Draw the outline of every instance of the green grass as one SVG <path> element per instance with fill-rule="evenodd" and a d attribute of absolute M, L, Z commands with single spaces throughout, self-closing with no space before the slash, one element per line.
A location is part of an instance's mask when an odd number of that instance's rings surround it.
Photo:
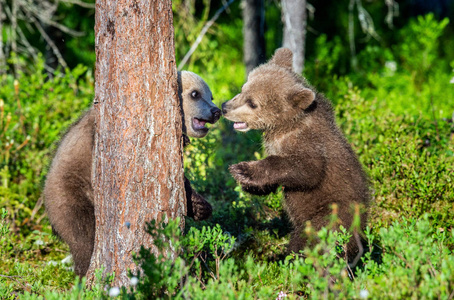
<path fill-rule="evenodd" d="M 0 299 L 4 299 L 9 295 L 26 291 L 40 294 L 49 289 L 64 291 L 73 285 L 74 277 L 69 265 L 63 265 L 58 263 L 68 255 L 68 247 L 53 236 L 40 199 L 44 178 L 58 139 L 66 129 L 90 104 L 93 94 L 93 79 L 85 67 L 80 66 L 70 71 L 55 74 L 53 80 L 47 77 L 41 60 L 35 67 L 36 71 L 31 74 L 22 74 L 16 78 L 9 75 L 1 78 L 0 93 L 0 172 L 0 208 L 5 212 L 1 221 L 2 231 L 0 253 Z"/>
<path fill-rule="evenodd" d="M 360 299 L 367 292 L 370 299 L 427 298 L 447 299 L 454 295 L 454 238 L 453 234 L 454 188 L 454 127 L 452 117 L 454 109 L 454 87 L 452 83 L 454 62 L 445 61 L 440 55 L 440 37 L 447 23 L 428 16 L 413 21 L 399 33 L 402 37 L 401 43 L 393 48 L 367 47 L 357 55 L 362 68 L 345 76 L 338 76 L 331 73 L 338 60 L 340 43 L 322 36 L 317 41 L 319 52 L 316 60 L 307 62 L 305 76 L 333 102 L 338 123 L 356 152 L 370 177 L 374 197 L 366 234 L 369 245 L 360 265 L 354 272 L 355 281 L 348 278 L 336 241 L 345 241 L 346 233 L 333 234 L 325 230 L 318 233 L 321 243 L 314 249 L 305 249 L 305 259 L 285 255 L 290 225 L 284 213 L 280 193 L 262 197 L 252 196 L 242 192 L 228 172 L 228 166 L 241 161 L 264 158 L 259 132 L 240 134 L 232 130 L 232 124 L 223 119 L 214 125 L 206 138 L 192 140 L 192 144 L 185 149 L 185 171 L 196 189 L 208 199 L 214 208 L 212 219 L 198 223 L 188 219 L 184 235 L 180 234 L 174 225 L 149 230 L 155 234 L 173 239 L 181 254 L 175 262 L 162 261 L 144 250 L 137 260 L 148 272 L 141 276 L 135 291 L 121 290 L 122 299 L 144 299 L 148 297 L 206 299 L 276 299 L 280 291 L 292 298 Z M 69 253 L 67 246 L 53 236 L 40 201 L 41 188 L 57 141 L 66 129 L 91 103 L 93 96 L 93 79 L 90 71 L 82 66 L 47 78 L 41 62 L 32 73 L 17 76 L 4 75 L 0 89 L 0 207 L 2 211 L 0 226 L 0 299 L 98 299 L 106 296 L 101 282 L 90 292 L 77 282 L 70 266 L 60 263 Z M 237 30 L 219 27 L 219 40 L 203 43 L 197 58 L 187 67 L 203 76 L 211 87 L 218 105 L 234 96 L 240 89 L 245 77 L 240 52 L 229 50 L 229 44 L 238 50 Z"/>

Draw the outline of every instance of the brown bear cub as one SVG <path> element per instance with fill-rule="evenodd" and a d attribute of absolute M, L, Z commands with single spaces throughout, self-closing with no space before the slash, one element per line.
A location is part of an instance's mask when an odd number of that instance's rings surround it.
<path fill-rule="evenodd" d="M 290 241 L 289 250 L 296 252 L 303 249 L 307 241 L 304 232 L 307 220 L 311 222 L 314 230 L 329 225 L 333 202 L 337 204 L 339 221 L 347 230 L 352 226 L 354 204 L 359 204 L 365 208 L 369 206 L 369 185 L 367 177 L 356 155 L 336 124 L 331 104 L 302 78 L 292 71 L 292 52 L 288 49 L 280 48 L 269 62 L 254 69 L 243 86 L 241 93 L 222 105 L 224 117 L 234 122 L 234 129 L 245 132 L 251 129 L 264 130 L 264 144 L 267 158 L 257 161 L 241 162 L 230 167 L 230 172 L 246 192 L 258 195 L 265 195 L 275 191 L 279 186 L 283 187 L 285 200 L 284 206 L 294 227 Z M 350 262 L 357 254 L 359 249 L 356 240 L 352 238 L 347 246 L 346 253 Z M 364 229 L 367 213 L 360 214 L 361 230 Z"/>
<path fill-rule="evenodd" d="M 80 276 L 84 276 L 88 270 L 94 245 L 95 233 L 95 220 L 93 200 L 93 189 L 91 183 L 91 177 L 95 122 L 94 110 L 90 109 L 82 118 L 71 127 L 61 141 L 48 173 L 43 192 L 46 210 L 54 232 L 68 244 L 73 258 L 75 273 Z M 204 127 L 206 123 L 214 123 L 220 118 L 221 112 L 212 102 L 212 94 L 207 84 L 197 75 L 191 72 L 184 71 L 178 74 L 178 82 L 180 101 L 183 115 L 184 133 L 193 137 L 204 137 L 208 132 L 208 128 Z M 197 220 L 207 219 L 211 214 L 212 209 L 210 204 L 200 195 L 193 190 L 186 176 L 184 181 L 187 201 L 187 215 Z M 185 136 L 184 144 L 187 144 L 189 139 Z"/>

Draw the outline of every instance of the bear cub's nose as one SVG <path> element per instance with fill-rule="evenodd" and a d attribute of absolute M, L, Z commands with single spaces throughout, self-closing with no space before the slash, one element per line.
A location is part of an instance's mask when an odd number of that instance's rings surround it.
<path fill-rule="evenodd" d="M 226 106 L 225 108 L 226 104 L 225 106 L 226 102 L 224 102 L 221 107 L 222 107 L 222 113 L 225 114 L 227 113 Z"/>
<path fill-rule="evenodd" d="M 219 119 L 221 115 L 221 110 L 219 108 L 215 107 L 211 109 L 211 112 L 215 123 L 218 119 L 219 121 Z"/>

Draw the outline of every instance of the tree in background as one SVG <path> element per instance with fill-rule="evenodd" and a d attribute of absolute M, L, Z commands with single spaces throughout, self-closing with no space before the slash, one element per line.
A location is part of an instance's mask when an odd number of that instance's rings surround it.
<path fill-rule="evenodd" d="M 307 19 L 306 10 L 306 0 L 282 0 L 282 19 L 284 27 L 283 32 L 283 47 L 289 48 L 293 53 L 293 68 L 296 73 L 301 74 L 303 70 L 304 66 L 305 45 L 306 31 L 306 23 Z"/>
<path fill-rule="evenodd" d="M 72 68 L 82 63 L 92 69 L 95 60 L 94 49 L 94 0 L 44 0 L 40 1 L 18 0 L 0 0 L 0 28 L 4 34 L 0 52 L 0 71 L 15 75 L 14 68 L 26 71 L 32 71 L 37 62 L 36 58 L 42 53 L 47 57 L 46 65 L 49 74 L 53 74 L 52 60 L 58 59 L 60 65 Z M 319 53 L 315 42 L 318 37 L 326 34 L 327 42 L 331 42 L 335 38 L 340 40 L 343 46 L 341 50 L 340 58 L 332 70 L 342 75 L 351 70 L 358 53 L 368 46 L 378 46 L 387 47 L 400 41 L 395 32 L 406 25 L 410 19 L 416 15 L 433 12 L 438 19 L 448 16 L 453 19 L 454 8 L 453 1 L 445 0 L 426 1 L 422 0 L 380 0 L 374 1 L 352 0 L 314 0 L 306 2 L 307 14 L 307 31 L 303 59 L 312 63 Z M 239 35 L 241 28 L 236 21 L 241 18 L 240 1 L 182 0 L 172 0 L 174 14 L 177 50 L 176 57 L 179 62 L 192 46 L 200 43 L 199 47 L 187 62 L 186 68 L 196 67 L 203 71 L 210 62 L 214 62 L 219 55 L 210 56 L 220 48 L 216 43 L 221 43 L 228 49 L 221 51 L 232 60 L 243 59 L 242 39 Z M 265 4 L 266 33 L 265 37 L 268 55 L 282 45 L 282 1 L 264 0 Z M 218 10 L 228 3 L 233 3 L 216 21 Z M 19 56 L 12 56 L 13 48 L 17 49 Z M 452 23 L 448 27 L 449 36 L 453 32 Z M 452 51 L 445 50 L 446 55 L 453 58 Z M 206 34 L 202 42 L 197 40 Z"/>
<path fill-rule="evenodd" d="M 104 268 L 104 274 L 115 274 L 114 285 L 129 285 L 128 270 L 137 273 L 132 254 L 137 253 L 142 245 L 155 251 L 152 238 L 145 230 L 145 223 L 155 218 L 158 222 L 184 215 L 185 209 L 183 175 L 181 118 L 177 94 L 177 82 L 174 52 L 174 38 L 172 8 L 171 0 L 159 1 L 117 1 L 99 0 L 96 7 L 96 38 L 95 107 L 97 114 L 94 151 L 93 174 L 94 202 L 97 227 L 92 261 L 87 274 L 89 285 L 94 283 L 94 270 Z"/>
<path fill-rule="evenodd" d="M 6 63 L 5 56 L 3 52 L 3 12 L 3 4 L 1 0 L 0 3 L 0 76 L 5 73 Z"/>
<path fill-rule="evenodd" d="M 244 43 L 243 47 L 244 55 L 244 61 L 247 74 L 253 69 L 266 60 L 265 47 L 265 39 L 264 35 L 265 27 L 265 9 L 264 0 L 243 0 L 242 3 L 243 29 L 243 37 Z"/>

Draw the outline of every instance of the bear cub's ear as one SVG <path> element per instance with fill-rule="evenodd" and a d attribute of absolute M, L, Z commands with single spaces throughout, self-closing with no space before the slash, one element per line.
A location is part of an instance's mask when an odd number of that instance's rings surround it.
<path fill-rule="evenodd" d="M 274 64 L 284 68 L 286 68 L 292 71 L 293 61 L 293 54 L 291 50 L 287 48 L 280 48 L 275 51 L 275 53 L 269 62 L 270 64 Z"/>
<path fill-rule="evenodd" d="M 313 102 L 315 98 L 315 93 L 311 90 L 307 88 L 303 87 L 299 87 L 293 91 L 291 91 L 288 97 L 289 102 L 291 103 L 294 108 L 305 109 L 309 107 Z"/>

